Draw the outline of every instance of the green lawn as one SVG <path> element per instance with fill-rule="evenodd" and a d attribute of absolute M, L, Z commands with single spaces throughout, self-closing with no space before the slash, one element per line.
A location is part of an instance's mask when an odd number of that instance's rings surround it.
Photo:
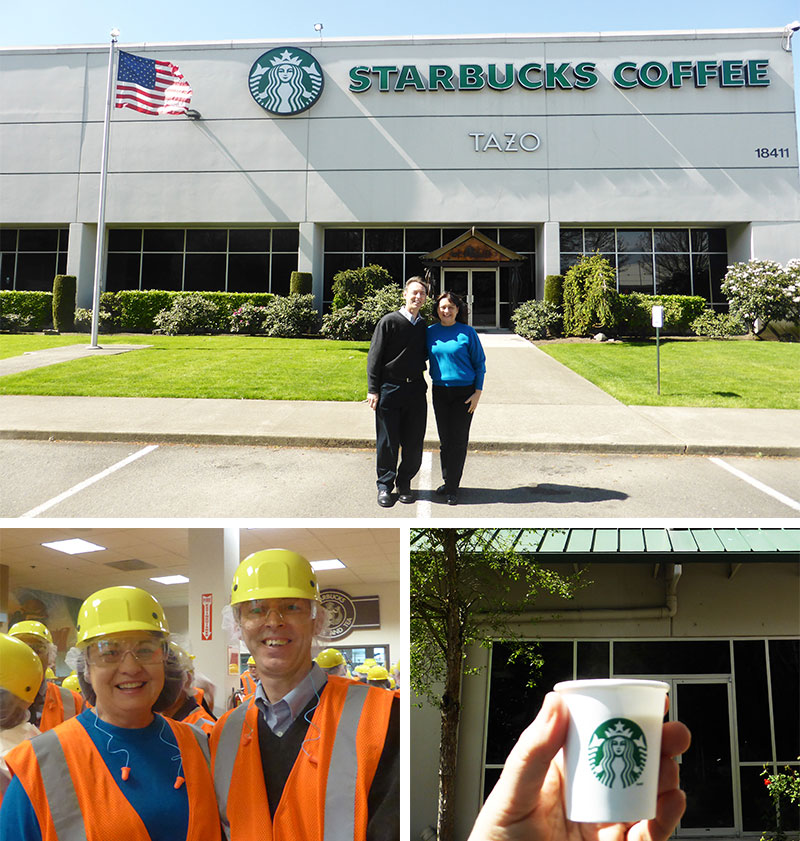
<path fill-rule="evenodd" d="M 90 336 L 86 334 L 69 334 L 48 336 L 41 334 L 0 334 L 0 359 L 21 355 L 26 352 L 61 346 L 79 344 L 90 345 Z"/>
<path fill-rule="evenodd" d="M 661 396 L 656 394 L 656 342 L 590 343 L 543 343 L 538 346 L 548 354 L 598 386 L 625 404 L 634 405 L 800 409 L 800 344 L 750 341 L 689 341 L 663 340 L 661 344 Z"/>
<path fill-rule="evenodd" d="M 124 344 L 146 344 L 152 347 L 114 356 L 101 356 L 62 363 L 0 378 L 0 394 L 14 394 L 211 398 L 358 401 L 366 397 L 366 358 L 369 342 L 336 342 L 325 340 L 292 340 L 229 335 L 186 337 L 117 334 L 100 337 L 99 345 Z M 59 344 L 90 343 L 85 335 L 51 337 L 31 336 L 0 336 L 0 346 L 6 356 L 6 339 L 16 344 L 16 354 L 47 346 L 50 338 L 63 340 Z"/>

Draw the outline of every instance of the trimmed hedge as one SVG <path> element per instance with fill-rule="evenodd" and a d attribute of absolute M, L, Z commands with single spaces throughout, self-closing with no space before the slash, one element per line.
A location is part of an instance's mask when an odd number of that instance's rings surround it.
<path fill-rule="evenodd" d="M 52 292 L 3 290 L 0 293 L 0 316 L 4 325 L 8 319 L 9 326 L 15 325 L 13 329 L 32 330 L 41 330 L 51 326 L 53 313 Z"/>
<path fill-rule="evenodd" d="M 691 324 L 709 304 L 702 296 L 666 295 L 648 295 L 640 293 L 620 294 L 621 314 L 619 328 L 620 333 L 631 336 L 649 336 L 653 334 L 651 311 L 653 305 L 662 305 L 664 309 L 664 323 L 663 334 L 680 335 L 694 335 Z"/>
<path fill-rule="evenodd" d="M 312 284 L 313 278 L 310 272 L 293 271 L 290 276 L 290 294 L 297 294 L 304 295 L 312 293 Z"/>
<path fill-rule="evenodd" d="M 121 332 L 140 332 L 151 333 L 155 328 L 155 318 L 159 312 L 170 309 L 177 298 L 189 295 L 199 295 L 214 305 L 221 320 L 228 324 L 233 313 L 245 303 L 250 303 L 257 306 L 265 306 L 275 297 L 270 293 L 184 292 L 161 290 L 124 290 L 114 293 L 104 293 L 101 299 L 101 308 L 110 313 L 114 329 Z"/>
<path fill-rule="evenodd" d="M 560 307 L 563 305 L 563 297 L 564 275 L 556 274 L 558 275 L 548 275 L 545 279 L 543 300 L 547 303 L 556 305 Z"/>
<path fill-rule="evenodd" d="M 77 279 L 75 275 L 58 275 L 54 277 L 53 288 L 52 311 L 53 325 L 58 332 L 74 332 Z"/>

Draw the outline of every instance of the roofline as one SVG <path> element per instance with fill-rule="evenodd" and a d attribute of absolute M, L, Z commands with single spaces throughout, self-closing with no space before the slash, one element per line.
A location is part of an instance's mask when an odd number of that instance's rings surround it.
<path fill-rule="evenodd" d="M 361 46 L 418 45 L 488 43 L 504 44 L 567 41 L 584 43 L 611 41 L 658 40 L 693 40 L 783 37 L 784 27 L 763 28 L 609 31 L 588 32 L 479 34 L 380 36 L 305 38 L 252 39 L 208 41 L 179 41 L 118 43 L 118 48 L 143 50 L 169 48 L 192 49 L 223 49 L 283 45 L 303 46 L 316 49 L 349 45 Z M 102 44 L 40 45 L 0 47 L 0 55 L 33 52 L 51 53 L 66 52 L 106 52 L 109 43 Z"/>

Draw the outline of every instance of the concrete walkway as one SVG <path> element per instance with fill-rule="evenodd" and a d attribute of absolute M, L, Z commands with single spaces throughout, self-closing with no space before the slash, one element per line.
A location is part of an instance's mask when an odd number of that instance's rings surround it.
<path fill-rule="evenodd" d="M 486 387 L 470 433 L 472 450 L 534 450 L 543 451 L 716 454 L 800 456 L 800 411 L 786 410 L 625 406 L 517 335 L 490 332 L 481 336 L 487 355 Z M 372 447 L 374 443 L 374 417 L 365 402 L 336 403 L 203 399 L 58 397 L 1 395 L 0 400 L 0 438 L 275 445 L 329 447 Z M 98 351 L 79 344 L 0 361 L 0 376 L 22 368 L 13 368 L 14 361 L 49 353 L 47 364 L 93 354 L 126 352 L 143 346 L 114 346 Z M 430 448 L 439 446 L 432 409 L 429 414 L 426 442 Z"/>

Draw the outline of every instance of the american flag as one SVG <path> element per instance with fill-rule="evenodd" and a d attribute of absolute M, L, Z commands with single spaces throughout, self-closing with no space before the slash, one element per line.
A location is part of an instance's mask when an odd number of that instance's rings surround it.
<path fill-rule="evenodd" d="M 120 51 L 117 76 L 116 97 L 116 108 L 127 107 L 146 114 L 155 115 L 176 115 L 185 114 L 189 108 L 192 94 L 192 89 L 181 73 L 178 67 L 170 62 L 146 58 Z"/>

